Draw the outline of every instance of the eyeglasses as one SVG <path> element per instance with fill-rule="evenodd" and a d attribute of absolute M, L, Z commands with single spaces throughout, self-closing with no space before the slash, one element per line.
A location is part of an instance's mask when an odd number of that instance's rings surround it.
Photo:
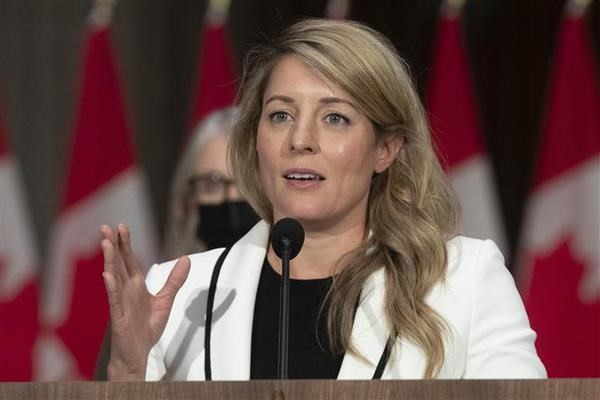
<path fill-rule="evenodd" d="M 188 179 L 188 185 L 198 202 L 208 204 L 213 204 L 220 203 L 225 201 L 232 185 L 235 186 L 235 181 L 231 179 L 227 178 L 217 171 L 215 171 L 205 174 L 200 174 L 194 175 Z"/>

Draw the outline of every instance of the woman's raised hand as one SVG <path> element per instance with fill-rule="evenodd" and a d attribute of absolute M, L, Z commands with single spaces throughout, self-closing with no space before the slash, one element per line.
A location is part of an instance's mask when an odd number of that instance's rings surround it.
<path fill-rule="evenodd" d="M 103 275 L 109 300 L 111 319 L 111 340 L 110 359 L 108 367 L 108 380 L 144 380 L 148 354 L 164 331 L 175 296 L 187 278 L 190 268 L 190 260 L 186 257 L 179 258 L 162 289 L 155 296 L 148 292 L 142 271 L 132 249 L 130 233 L 125 224 L 119 224 L 116 231 L 108 225 L 101 225 L 100 230 L 103 236 L 101 243 L 104 259 L 104 270 Z"/>

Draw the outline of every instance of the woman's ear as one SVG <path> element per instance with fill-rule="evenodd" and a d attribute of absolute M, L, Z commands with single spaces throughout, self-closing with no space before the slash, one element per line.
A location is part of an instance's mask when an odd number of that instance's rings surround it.
<path fill-rule="evenodd" d="M 386 170 L 392 163 L 399 153 L 404 143 L 404 137 L 397 134 L 385 134 L 383 137 L 379 138 L 376 144 L 376 149 L 375 172 L 380 173 Z"/>

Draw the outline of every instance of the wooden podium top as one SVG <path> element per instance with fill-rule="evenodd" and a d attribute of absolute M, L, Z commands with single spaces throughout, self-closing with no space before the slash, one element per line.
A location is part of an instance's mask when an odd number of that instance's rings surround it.
<path fill-rule="evenodd" d="M 549 400 L 586 399 L 600 399 L 600 379 L 551 379 L 547 380 L 416 380 L 372 381 L 296 380 L 282 381 L 194 382 L 67 382 L 45 383 L 0 383 L 0 399 L 185 399 L 253 399 L 270 400 L 309 399 L 313 400 L 338 399 L 475 399 L 487 400 L 492 399 L 545 399 Z"/>

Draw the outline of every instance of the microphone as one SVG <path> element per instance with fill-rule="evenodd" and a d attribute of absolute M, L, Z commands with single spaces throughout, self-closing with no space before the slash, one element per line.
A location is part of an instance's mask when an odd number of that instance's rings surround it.
<path fill-rule="evenodd" d="M 271 234 L 271 244 L 276 254 L 282 261 L 282 268 L 280 298 L 279 327 L 279 347 L 278 370 L 278 379 L 287 379 L 288 355 L 289 317 L 289 261 L 297 256 L 304 242 L 304 230 L 297 220 L 290 218 L 283 218 L 273 226 Z"/>

